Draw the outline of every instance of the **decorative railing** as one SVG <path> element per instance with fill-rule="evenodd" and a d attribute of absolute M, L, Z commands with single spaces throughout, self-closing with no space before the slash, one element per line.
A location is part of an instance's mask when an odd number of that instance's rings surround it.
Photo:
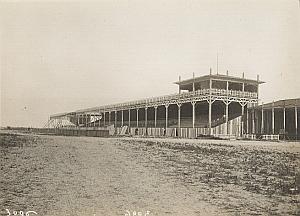
<path fill-rule="evenodd" d="M 257 93 L 255 92 L 246 92 L 235 90 L 215 89 L 200 89 L 202 90 L 198 90 L 189 92 L 183 92 L 179 94 L 173 94 L 156 97 L 154 97 L 128 102 L 109 105 L 98 107 L 88 108 L 90 109 L 77 110 L 76 113 L 96 112 L 100 110 L 103 111 L 110 111 L 122 109 L 129 109 L 132 107 L 137 107 L 152 106 L 156 104 L 159 105 L 166 103 L 170 103 L 175 101 L 178 102 L 186 100 L 184 99 L 189 99 L 203 96 L 207 96 L 211 95 L 212 96 L 235 97 L 249 99 L 257 99 Z"/>
<path fill-rule="evenodd" d="M 105 106 L 99 107 L 98 109 L 108 109 L 120 107 L 129 107 L 139 105 L 144 105 L 158 103 L 162 103 L 167 101 L 178 100 L 183 100 L 187 98 L 191 98 L 201 96 L 205 96 L 209 95 L 216 96 L 222 96 L 235 97 L 256 99 L 257 97 L 257 93 L 253 92 L 246 92 L 235 90 L 227 90 L 229 91 L 222 89 L 202 89 L 192 92 L 183 92 L 180 94 L 174 94 L 148 98 L 129 102 L 116 104 Z M 91 108 L 90 110 L 95 110 L 95 108 Z"/>

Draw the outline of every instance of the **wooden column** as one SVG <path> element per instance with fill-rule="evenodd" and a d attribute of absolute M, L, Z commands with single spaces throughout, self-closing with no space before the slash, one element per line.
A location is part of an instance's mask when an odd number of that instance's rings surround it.
<path fill-rule="evenodd" d="M 225 102 L 226 107 L 225 108 L 225 120 L 226 130 L 225 130 L 227 135 L 228 133 L 229 135 L 228 130 L 228 113 L 229 113 L 228 109 L 229 109 L 228 97 L 229 91 L 228 93 L 229 89 L 229 83 L 230 82 L 226 81 L 226 94 L 227 100 Z"/>
<path fill-rule="evenodd" d="M 87 129 L 88 116 L 88 114 L 85 114 L 85 121 L 86 127 Z"/>
<path fill-rule="evenodd" d="M 284 106 L 283 111 L 283 125 L 284 129 L 283 127 L 284 130 L 284 134 L 286 131 L 286 109 Z"/>
<path fill-rule="evenodd" d="M 259 95 L 259 75 L 257 75 L 257 106 L 259 101 L 259 99 L 258 101 Z"/>
<path fill-rule="evenodd" d="M 242 104 L 242 110 L 241 125 L 241 134 L 243 137 L 244 131 L 244 106 L 247 104 L 243 103 Z M 244 92 L 245 88 L 245 84 L 243 81 L 242 85 L 242 89 L 243 97 L 245 97 Z M 244 80 L 244 71 L 243 73 L 243 76 L 242 76 Z"/>
<path fill-rule="evenodd" d="M 117 126 L 117 110 L 115 110 L 115 120 L 114 118 L 115 124 L 115 129 Z"/>
<path fill-rule="evenodd" d="M 154 109 L 154 123 L 156 129 L 157 126 L 157 106 L 155 106 Z"/>
<path fill-rule="evenodd" d="M 128 126 L 130 129 L 131 123 L 131 118 L 130 120 L 131 116 L 130 113 L 130 109 L 128 109 Z"/>
<path fill-rule="evenodd" d="M 246 133 L 249 134 L 249 114 L 248 105 L 250 104 L 247 104 L 246 115 Z"/>
<path fill-rule="evenodd" d="M 298 116 L 297 111 L 297 106 L 295 106 L 295 129 L 296 141 L 298 138 L 298 128 L 297 130 L 298 126 L 298 122 L 297 121 L 298 117 L 297 114 Z"/>
<path fill-rule="evenodd" d="M 101 118 L 100 120 L 101 116 L 101 110 L 99 110 L 99 118 L 98 127 L 101 127 Z"/>
<path fill-rule="evenodd" d="M 121 125 L 123 128 L 124 118 L 124 112 L 125 111 L 121 110 Z"/>
<path fill-rule="evenodd" d="M 229 109 L 229 105 L 228 101 L 225 101 L 225 106 L 226 104 L 225 111 L 225 127 L 226 129 L 225 130 L 226 134 L 230 134 L 228 132 L 228 121 Z"/>
<path fill-rule="evenodd" d="M 212 81 L 210 78 L 209 83 L 209 95 L 210 93 L 209 98 L 208 104 L 209 108 L 209 117 L 208 115 L 209 121 L 209 135 L 212 135 L 212 129 L 211 131 L 212 124 L 211 119 L 212 121 Z M 211 69 L 210 71 L 210 76 L 211 74 Z"/>
<path fill-rule="evenodd" d="M 103 118 L 104 128 L 106 124 L 105 115 L 105 110 L 103 113 Z"/>
<path fill-rule="evenodd" d="M 209 124 L 209 135 L 213 134 L 212 133 L 211 129 L 212 125 L 212 121 L 211 123 L 212 117 L 212 103 L 210 98 L 208 102 L 209 110 L 208 118 Z"/>
<path fill-rule="evenodd" d="M 191 102 L 192 106 L 192 127 L 195 128 L 195 106 L 196 102 L 194 101 Z"/>
<path fill-rule="evenodd" d="M 96 125 L 96 116 L 94 112 L 93 117 L 93 119 L 94 123 L 93 124 L 95 128 Z"/>
<path fill-rule="evenodd" d="M 255 110 L 253 106 L 252 109 L 252 134 L 255 134 Z"/>
<path fill-rule="evenodd" d="M 181 136 L 181 104 L 178 103 L 177 105 L 178 107 L 178 136 Z"/>
<path fill-rule="evenodd" d="M 137 107 L 136 112 L 136 126 L 138 129 L 139 123 L 138 125 L 139 119 L 139 110 Z"/>
<path fill-rule="evenodd" d="M 165 117 L 165 126 L 167 130 L 168 124 L 168 106 L 170 105 L 165 105 L 165 112 L 166 110 Z"/>
<path fill-rule="evenodd" d="M 145 128 L 147 128 L 147 113 L 148 107 L 145 107 Z"/>
<path fill-rule="evenodd" d="M 274 105 L 274 101 L 272 104 L 272 134 L 275 134 L 275 118 Z"/>
<path fill-rule="evenodd" d="M 244 117 L 244 108 L 245 104 L 242 104 L 241 107 L 242 111 L 241 109 L 242 114 L 241 121 L 241 134 L 243 137 L 244 131 L 244 119 L 243 121 Z"/>
<path fill-rule="evenodd" d="M 264 132 L 264 112 L 263 105 L 262 103 L 261 116 L 261 134 L 265 133 Z"/>
<path fill-rule="evenodd" d="M 111 123 L 111 111 L 108 112 L 109 116 L 109 126 Z"/>

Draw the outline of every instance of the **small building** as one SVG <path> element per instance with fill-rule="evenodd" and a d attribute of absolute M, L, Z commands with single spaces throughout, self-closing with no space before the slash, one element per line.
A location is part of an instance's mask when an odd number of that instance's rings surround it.
<path fill-rule="evenodd" d="M 256 134 L 257 136 L 268 135 L 279 135 L 285 139 L 295 139 L 299 140 L 300 136 L 300 132 L 298 127 L 299 121 L 300 98 L 295 99 L 291 99 L 281 100 L 249 108 L 249 109 L 245 118 L 248 119 L 247 130 L 246 132 L 250 134 Z"/>

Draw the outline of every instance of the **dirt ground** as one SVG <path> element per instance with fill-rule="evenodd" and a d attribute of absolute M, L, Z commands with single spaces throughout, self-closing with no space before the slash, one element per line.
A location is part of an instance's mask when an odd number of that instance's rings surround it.
<path fill-rule="evenodd" d="M 153 215 L 300 215 L 300 207 L 300 143 L 283 142 L 232 141 L 143 138 L 105 138 L 83 137 L 65 137 L 59 136 L 10 134 L 2 131 L 0 143 L 1 172 L 0 179 L 0 197 L 1 215 L 7 215 L 5 209 L 22 211 L 35 211 L 40 215 L 84 215 L 88 216 L 109 215 L 124 215 L 135 211 L 145 215 L 148 210 Z"/>

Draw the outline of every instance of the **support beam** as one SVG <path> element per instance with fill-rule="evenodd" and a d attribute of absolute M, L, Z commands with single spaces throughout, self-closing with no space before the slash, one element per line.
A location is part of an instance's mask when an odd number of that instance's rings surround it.
<path fill-rule="evenodd" d="M 145 107 L 145 128 L 147 128 L 147 113 L 148 107 Z"/>
<path fill-rule="evenodd" d="M 243 138 L 244 130 L 244 110 L 245 104 L 244 104 L 242 105 L 241 106 L 241 110 L 242 108 L 241 113 L 242 116 L 241 121 L 241 134 Z"/>
<path fill-rule="evenodd" d="M 244 108 L 246 104 L 242 104 L 242 111 L 241 126 L 241 134 L 243 138 L 244 132 Z M 245 88 L 245 84 L 243 81 L 242 85 L 242 89 L 243 95 L 242 93 L 243 97 L 245 96 L 244 93 Z M 243 74 L 242 78 L 244 79 L 244 71 Z"/>
<path fill-rule="evenodd" d="M 275 117 L 274 106 L 274 102 L 273 100 L 272 107 L 272 134 L 275 134 Z"/>
<path fill-rule="evenodd" d="M 115 123 L 115 129 L 117 126 L 117 110 L 114 111 L 115 113 L 114 119 Z"/>
<path fill-rule="evenodd" d="M 210 78 L 209 83 L 209 95 L 210 93 L 209 98 L 208 104 L 209 106 L 209 117 L 208 115 L 209 123 L 209 135 L 212 135 L 212 129 L 211 131 L 212 123 L 211 125 L 212 121 L 212 81 Z M 211 74 L 211 69 L 210 71 L 210 76 Z M 228 87 L 228 84 L 227 85 Z"/>
<path fill-rule="evenodd" d="M 224 101 L 226 107 L 225 108 L 225 133 L 228 134 L 229 134 L 228 131 L 228 122 L 229 108 L 228 93 L 229 95 L 228 89 L 229 91 L 229 83 L 230 82 L 226 81 L 226 96 L 227 94 L 226 99 L 226 101 Z"/>
<path fill-rule="evenodd" d="M 105 115 L 105 110 L 103 114 L 103 118 L 104 122 L 103 120 L 104 124 L 104 128 L 106 124 Z"/>
<path fill-rule="evenodd" d="M 255 134 L 255 111 L 253 107 L 252 112 L 252 134 Z"/>
<path fill-rule="evenodd" d="M 258 97 L 259 99 L 259 75 L 257 75 L 257 106 L 259 102 Z"/>
<path fill-rule="evenodd" d="M 87 129 L 88 116 L 88 114 L 85 114 L 85 125 Z"/>
<path fill-rule="evenodd" d="M 124 118 L 124 113 L 122 109 L 121 114 L 121 125 L 123 128 Z"/>
<path fill-rule="evenodd" d="M 170 105 L 165 105 L 165 112 L 166 110 L 165 115 L 165 126 L 167 130 L 168 124 L 168 106 Z"/>
<path fill-rule="evenodd" d="M 246 113 L 246 133 L 249 134 L 249 112 L 248 105 L 250 104 L 247 104 Z"/>
<path fill-rule="evenodd" d="M 137 107 L 136 112 L 136 125 L 137 129 L 139 126 L 138 121 L 139 123 L 139 110 Z"/>
<path fill-rule="evenodd" d="M 212 135 L 212 129 L 211 131 L 212 125 L 212 102 L 210 98 L 208 102 L 209 110 L 208 118 L 209 124 L 208 122 L 209 126 L 209 135 Z"/>
<path fill-rule="evenodd" d="M 225 105 L 225 127 L 226 129 L 225 130 L 226 134 L 230 134 L 228 132 L 228 121 L 229 109 L 229 105 L 228 101 L 224 101 Z"/>
<path fill-rule="evenodd" d="M 230 102 L 228 99 L 223 101 L 225 104 L 225 133 L 228 134 L 229 134 L 228 120 L 229 118 L 229 106 L 231 102 L 231 100 Z M 242 107 L 244 106 L 242 105 L 241 105 Z"/>
<path fill-rule="evenodd" d="M 130 109 L 128 109 L 128 125 L 129 129 L 131 125 L 131 118 L 130 113 Z"/>
<path fill-rule="evenodd" d="M 79 128 L 80 125 L 80 115 L 76 115 L 77 117 L 77 122 Z"/>
<path fill-rule="evenodd" d="M 284 134 L 286 131 L 286 109 L 284 106 L 283 111 L 283 124 Z"/>
<path fill-rule="evenodd" d="M 295 129 L 296 141 L 298 138 L 298 122 L 297 121 L 298 117 L 297 114 L 298 116 L 297 110 L 297 106 L 295 106 Z"/>
<path fill-rule="evenodd" d="M 264 134 L 264 110 L 263 105 L 262 103 L 261 116 L 261 134 Z"/>
<path fill-rule="evenodd" d="M 102 115 L 101 114 L 101 110 L 99 110 L 99 118 L 98 127 L 101 127 L 101 119 Z"/>
<path fill-rule="evenodd" d="M 178 108 L 178 136 L 181 136 L 181 105 L 183 105 L 179 103 L 177 104 Z"/>
<path fill-rule="evenodd" d="M 196 102 L 194 101 L 191 102 L 192 106 L 192 127 L 195 128 L 195 108 Z"/>
<path fill-rule="evenodd" d="M 88 123 L 89 127 L 92 127 L 91 116 L 91 114 L 88 114 Z"/>
<path fill-rule="evenodd" d="M 108 124 L 110 125 L 111 123 L 111 111 L 108 112 L 109 116 L 109 120 L 108 118 L 109 122 Z"/>
<path fill-rule="evenodd" d="M 154 109 L 154 123 L 156 129 L 157 126 L 157 106 L 155 106 Z"/>

